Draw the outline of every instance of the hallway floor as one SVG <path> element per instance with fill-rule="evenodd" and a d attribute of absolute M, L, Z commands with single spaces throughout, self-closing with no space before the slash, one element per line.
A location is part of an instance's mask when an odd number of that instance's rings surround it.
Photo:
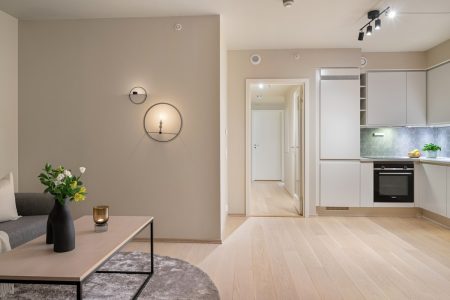
<path fill-rule="evenodd" d="M 299 216 L 298 212 L 295 206 L 294 199 L 286 190 L 282 182 L 278 181 L 253 181 L 251 189 L 250 212 L 250 216 Z"/>

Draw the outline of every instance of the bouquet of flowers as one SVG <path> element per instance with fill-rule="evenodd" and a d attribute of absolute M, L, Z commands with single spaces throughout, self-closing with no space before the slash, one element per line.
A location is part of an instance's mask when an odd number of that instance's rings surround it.
<path fill-rule="evenodd" d="M 85 167 L 79 167 L 80 173 L 79 177 L 72 175 L 70 170 L 66 169 L 62 166 L 56 167 L 58 168 L 53 168 L 50 164 L 46 163 L 42 173 L 38 177 L 40 181 L 46 188 L 44 192 L 49 193 L 54 196 L 57 201 L 62 205 L 66 204 L 65 203 L 66 199 L 77 202 L 85 200 L 87 192 L 87 190 L 80 178 L 85 173 L 86 169 Z"/>

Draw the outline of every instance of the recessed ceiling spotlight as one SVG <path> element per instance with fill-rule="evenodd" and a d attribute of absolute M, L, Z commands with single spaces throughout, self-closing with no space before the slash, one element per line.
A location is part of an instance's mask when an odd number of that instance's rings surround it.
<path fill-rule="evenodd" d="M 283 3 L 284 7 L 288 7 L 288 8 L 293 6 L 294 2 L 294 0 L 283 0 Z"/>
<path fill-rule="evenodd" d="M 264 84 L 263 83 L 259 83 L 258 85 L 259 89 L 264 89 Z"/>

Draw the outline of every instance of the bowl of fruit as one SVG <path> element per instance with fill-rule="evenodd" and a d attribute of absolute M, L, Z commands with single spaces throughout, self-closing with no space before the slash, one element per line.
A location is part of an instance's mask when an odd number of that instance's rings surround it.
<path fill-rule="evenodd" d="M 413 158 L 419 158 L 421 156 L 421 152 L 417 149 L 415 149 L 409 152 L 408 153 L 408 157 Z"/>

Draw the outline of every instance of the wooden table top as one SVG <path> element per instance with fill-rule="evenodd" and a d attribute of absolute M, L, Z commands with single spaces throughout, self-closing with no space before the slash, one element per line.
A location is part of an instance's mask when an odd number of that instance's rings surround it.
<path fill-rule="evenodd" d="M 112 255 L 130 240 L 153 220 L 153 217 L 145 216 L 110 216 L 108 223 L 108 231 L 104 232 L 95 232 L 92 216 L 83 216 L 75 221 L 76 240 L 75 242 L 76 246 L 73 251 L 61 253 L 57 253 L 53 251 L 53 245 L 47 245 L 45 242 L 45 235 L 39 237 L 8 252 L 0 254 L 0 279 L 27 280 L 81 281 L 82 281 L 94 271 Z"/>

